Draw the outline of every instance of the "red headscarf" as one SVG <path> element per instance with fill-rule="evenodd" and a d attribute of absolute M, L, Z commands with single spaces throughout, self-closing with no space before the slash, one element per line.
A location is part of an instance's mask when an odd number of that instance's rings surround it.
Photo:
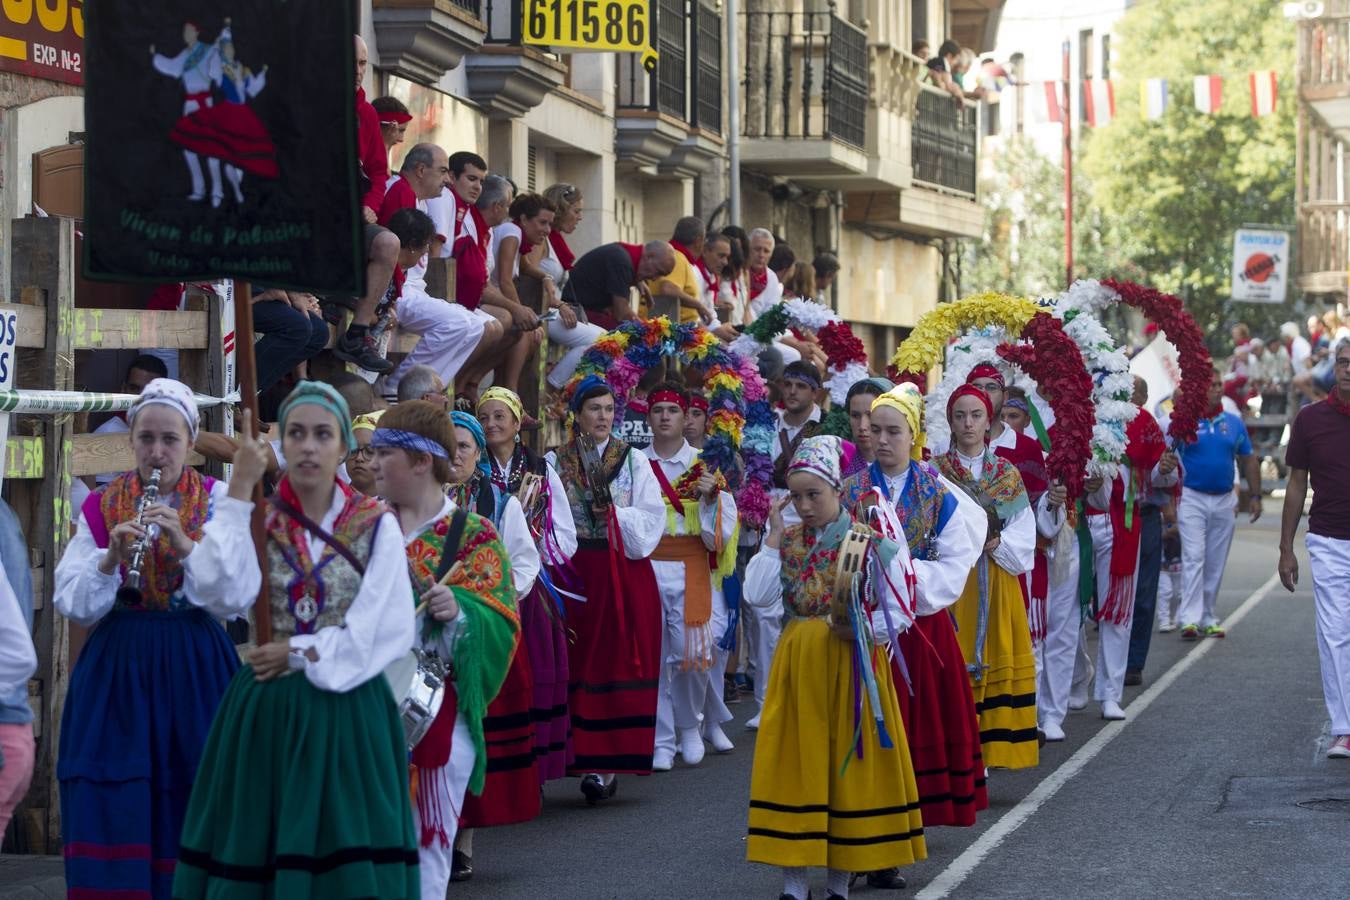
<path fill-rule="evenodd" d="M 955 404 L 961 397 L 970 396 L 978 398 L 982 403 L 991 420 L 993 416 L 992 403 L 987 393 L 978 387 L 968 383 L 960 386 L 953 391 L 949 398 L 947 405 L 947 415 L 949 422 L 951 417 Z"/>
<path fill-rule="evenodd" d="M 967 384 L 971 383 L 980 378 L 987 378 L 997 381 L 1001 388 L 1005 385 L 1005 378 L 998 368 L 988 363 L 982 363 L 974 367 L 970 372 L 967 379 Z"/>

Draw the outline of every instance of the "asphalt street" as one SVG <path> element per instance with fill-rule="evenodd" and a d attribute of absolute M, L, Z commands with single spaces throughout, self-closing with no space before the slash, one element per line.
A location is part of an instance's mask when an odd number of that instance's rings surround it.
<path fill-rule="evenodd" d="M 991 805 L 974 828 L 928 830 L 928 860 L 904 870 L 911 887 L 900 893 L 855 888 L 853 897 L 985 898 L 1344 897 L 1350 820 L 1350 763 L 1324 759 L 1327 723 L 1320 687 L 1306 555 L 1299 592 L 1291 595 L 1270 581 L 1275 569 L 1279 502 L 1270 502 L 1263 522 L 1239 526 L 1218 606 L 1226 618 L 1243 608 L 1225 640 L 1185 644 L 1174 634 L 1155 635 L 1143 686 L 1126 689 L 1127 722 L 1106 725 L 1093 705 L 1066 721 L 1067 742 L 1045 746 L 1038 769 L 1015 772 L 995 771 L 989 781 Z M 497 900 L 560 898 L 776 898 L 782 886 L 776 869 L 744 862 L 748 789 L 755 737 L 742 724 L 753 712 L 749 700 L 732 707 L 738 719 L 727 727 L 736 751 L 650 778 L 621 777 L 617 797 L 598 808 L 587 808 L 574 779 L 549 785 L 542 817 L 525 825 L 477 832 L 474 879 L 451 886 L 450 895 Z M 824 897 L 824 871 L 812 873 L 814 897 Z"/>

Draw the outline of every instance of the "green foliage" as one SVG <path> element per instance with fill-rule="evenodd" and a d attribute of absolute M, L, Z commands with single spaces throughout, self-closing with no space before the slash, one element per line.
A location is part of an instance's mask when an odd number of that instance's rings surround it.
<path fill-rule="evenodd" d="M 1087 134 L 1079 158 L 1093 182 L 1093 201 L 1102 216 L 1104 244 L 1113 249 L 1100 276 L 1129 277 L 1181 296 L 1216 350 L 1226 349 L 1227 325 L 1246 320 L 1257 334 L 1271 334 L 1273 324 L 1289 316 L 1288 307 L 1230 302 L 1232 231 L 1245 223 L 1290 224 L 1295 220 L 1294 24 L 1279 15 L 1277 6 L 1255 0 L 1186 0 L 1174 3 L 1138 3 L 1121 18 L 1113 44 L 1118 118 L 1110 126 Z M 1276 69 L 1279 95 L 1273 116 L 1251 117 L 1247 73 Z M 1139 112 L 1141 79 L 1168 78 L 1170 106 L 1160 120 L 1142 121 Z M 1203 115 L 1193 107 L 1193 76 L 1224 75 L 1224 97 L 1219 115 Z"/>

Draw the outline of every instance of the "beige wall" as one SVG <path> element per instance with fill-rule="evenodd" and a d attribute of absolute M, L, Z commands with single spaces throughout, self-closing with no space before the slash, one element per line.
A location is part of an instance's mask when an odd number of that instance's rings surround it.
<path fill-rule="evenodd" d="M 843 232 L 839 254 L 841 262 L 839 311 L 847 320 L 899 326 L 912 327 L 920 315 L 936 307 L 941 259 L 939 249 L 900 238 L 877 240 L 856 229 L 846 228 Z"/>

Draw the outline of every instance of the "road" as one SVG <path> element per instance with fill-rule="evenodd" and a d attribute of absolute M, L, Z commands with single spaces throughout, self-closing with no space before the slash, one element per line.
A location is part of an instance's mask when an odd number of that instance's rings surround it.
<path fill-rule="evenodd" d="M 1239 527 L 1218 605 L 1232 625 L 1226 640 L 1183 644 L 1175 634 L 1155 635 L 1143 687 L 1126 688 L 1127 722 L 1106 725 L 1093 706 L 1066 721 L 1067 742 L 1045 747 L 1037 770 L 992 773 L 989 783 L 991 806 L 973 829 L 934 828 L 928 832 L 929 859 L 905 871 L 911 885 L 904 893 L 854 889 L 853 897 L 984 898 L 1345 897 L 1345 844 L 1350 832 L 1350 763 L 1324 759 L 1327 721 L 1320 688 L 1306 556 L 1302 565 L 1304 583 L 1293 596 L 1274 582 L 1279 503 L 1271 503 L 1266 521 Z M 738 746 L 731 754 L 647 778 L 621 777 L 618 796 L 601 808 L 586 808 L 574 780 L 550 784 L 542 817 L 526 825 L 478 832 L 473 881 L 451 886 L 450 897 L 534 900 L 538 898 L 775 898 L 782 887 L 777 870 L 744 862 L 748 786 L 755 737 L 742 724 L 752 711 L 749 701 L 737 705 L 728 733 Z M 814 897 L 824 896 L 824 873 L 812 872 Z"/>

